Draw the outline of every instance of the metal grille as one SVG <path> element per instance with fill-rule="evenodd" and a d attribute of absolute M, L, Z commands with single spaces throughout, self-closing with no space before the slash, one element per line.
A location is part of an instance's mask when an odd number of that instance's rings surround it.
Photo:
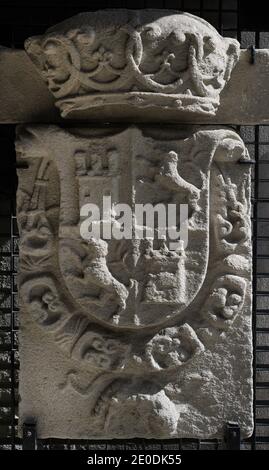
<path fill-rule="evenodd" d="M 0 169 L 0 347 L 0 449 L 14 450 L 22 448 L 22 442 L 17 436 L 18 372 L 19 366 L 18 345 L 17 341 L 18 319 L 17 287 L 16 278 L 18 255 L 18 235 L 15 212 L 16 178 L 14 142 L 15 134 L 15 125 L 0 125 L 1 164 Z M 254 398 L 255 430 L 252 438 L 241 442 L 241 450 L 269 450 L 269 183 L 269 126 L 242 126 L 238 128 L 249 150 L 251 157 L 257 161 L 252 175 L 253 243 L 254 262 L 253 267 L 253 317 L 255 392 Z M 17 6 L 13 1 L 1 1 L 0 44 L 9 47 L 22 48 L 24 39 L 34 34 L 40 34 L 48 27 L 67 17 L 82 11 L 106 8 L 171 8 L 187 11 L 204 18 L 216 27 L 224 36 L 237 37 L 244 48 L 251 46 L 269 48 L 269 32 L 255 32 L 241 31 L 239 27 L 238 0 L 159 0 L 92 1 L 89 7 L 89 1 L 42 1 L 38 3 L 26 1 Z M 223 441 L 212 440 L 210 441 L 190 439 L 159 441 L 152 441 L 137 439 L 126 441 L 63 441 L 51 440 L 38 440 L 38 448 L 50 450 L 59 449 L 153 449 L 175 449 L 216 450 L 224 448 Z"/>

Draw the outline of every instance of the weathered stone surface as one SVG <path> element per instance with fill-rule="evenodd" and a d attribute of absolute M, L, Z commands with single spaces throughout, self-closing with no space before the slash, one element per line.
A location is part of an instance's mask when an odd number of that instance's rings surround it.
<path fill-rule="evenodd" d="M 16 147 L 19 160 L 26 159 L 30 168 L 19 170 L 18 215 L 21 236 L 19 281 L 20 285 L 21 322 L 20 423 L 31 417 L 36 418 L 39 437 L 80 438 L 124 438 L 223 437 L 224 422 L 238 421 L 244 437 L 252 433 L 252 384 L 250 190 L 249 165 L 240 165 L 239 160 L 247 161 L 249 157 L 239 136 L 230 128 L 173 126 L 163 129 L 130 127 L 99 129 L 40 126 L 19 127 Z M 188 203 L 189 243 L 176 251 L 171 251 L 168 241 L 144 239 L 118 240 L 83 240 L 79 233 L 79 208 L 83 203 L 92 202 L 100 205 L 103 194 L 111 196 L 113 203 L 175 203 Z"/>
<path fill-rule="evenodd" d="M 268 124 L 269 94 L 268 90 L 269 76 L 269 49 L 257 49 L 255 56 L 255 64 L 250 64 L 250 52 L 246 50 L 241 50 L 239 61 L 236 65 L 229 81 L 220 96 L 220 104 L 215 116 L 205 115 L 184 116 L 184 122 L 206 124 Z M 56 123 L 61 121 L 60 113 L 55 106 L 55 100 L 35 67 L 29 59 L 24 51 L 1 48 L 0 53 L 0 99 L 1 103 L 0 118 L 0 123 L 47 122 Z M 149 103 L 146 108 L 141 108 L 138 103 L 133 102 L 131 105 L 123 104 L 119 107 L 117 103 L 104 106 L 101 102 L 92 107 L 91 112 L 86 119 L 90 121 L 98 121 L 173 122 L 178 122 L 183 119 L 180 110 L 164 107 L 159 111 Z"/>
<path fill-rule="evenodd" d="M 234 39 L 221 37 L 215 29 L 204 20 L 189 14 L 166 10 L 122 10 L 116 9 L 79 14 L 49 29 L 45 35 L 31 38 L 26 41 L 25 46 L 27 52 L 45 79 L 50 90 L 56 98 L 56 104 L 60 109 L 63 117 L 87 119 L 95 107 L 116 108 L 135 106 L 142 110 L 149 106 L 159 110 L 177 110 L 178 115 L 182 120 L 189 115 L 215 115 L 219 104 L 219 95 L 229 80 L 232 71 L 239 58 L 239 43 Z"/>

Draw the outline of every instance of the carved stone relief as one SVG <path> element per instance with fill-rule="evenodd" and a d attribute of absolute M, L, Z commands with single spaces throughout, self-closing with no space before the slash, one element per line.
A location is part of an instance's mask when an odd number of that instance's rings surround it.
<path fill-rule="evenodd" d="M 219 102 L 219 95 L 229 80 L 231 73 L 239 58 L 239 43 L 234 39 L 221 37 L 211 25 L 202 19 L 186 13 L 165 10 L 121 10 L 117 9 L 80 14 L 49 29 L 45 35 L 28 39 L 25 44 L 26 51 L 44 78 L 54 97 L 63 117 L 85 119 L 90 119 L 93 111 L 98 109 L 100 115 L 104 113 L 112 118 L 124 109 L 129 116 L 131 107 L 142 108 L 149 120 L 158 110 L 182 110 L 182 117 L 193 116 L 215 115 Z"/>
<path fill-rule="evenodd" d="M 21 348 L 22 355 L 20 419 L 22 423 L 29 415 L 36 417 L 39 437 L 86 438 L 125 438 L 222 437 L 224 422 L 237 420 L 245 437 L 252 432 L 251 335 L 251 273 L 250 182 L 249 157 L 240 137 L 230 128 L 182 126 L 158 127 L 113 127 L 95 128 L 27 125 L 18 128 L 16 146 L 18 160 L 26 160 L 30 168 L 19 170 L 18 219 L 21 234 L 20 257 Z M 103 196 L 111 197 L 112 206 L 120 203 L 132 206 L 136 204 L 187 204 L 188 243 L 172 250 L 168 239 L 132 236 L 128 239 L 83 239 L 80 234 L 80 207 L 88 202 L 101 206 Z M 99 41 L 94 60 L 101 61 L 100 74 L 111 74 L 110 57 Z M 77 32 L 83 45 L 95 37 L 90 28 L 85 32 Z M 112 226 L 120 224 L 120 217 L 112 212 Z M 134 48 L 128 44 L 129 30 L 124 32 L 129 50 Z M 124 59 L 116 65 L 123 68 Z M 33 367 L 35 374 L 28 374 Z M 145 71 L 152 77 L 153 71 Z"/>

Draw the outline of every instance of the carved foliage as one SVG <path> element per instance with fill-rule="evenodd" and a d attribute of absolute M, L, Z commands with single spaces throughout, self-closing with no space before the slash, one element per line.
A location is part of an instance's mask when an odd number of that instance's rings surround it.
<path fill-rule="evenodd" d="M 161 98 L 159 105 L 173 106 L 194 112 L 214 114 L 219 102 L 219 94 L 229 79 L 231 72 L 239 57 L 239 45 L 236 40 L 221 37 L 213 27 L 203 20 L 188 14 L 169 12 L 165 14 L 152 10 L 150 12 L 117 10 L 117 14 L 113 11 L 90 13 L 83 13 L 52 28 L 43 36 L 28 39 L 25 44 L 26 50 L 44 77 L 50 90 L 58 100 L 58 104 L 64 116 L 74 109 L 82 109 L 95 104 L 95 100 L 87 101 L 84 96 L 97 92 L 105 104 L 115 100 L 115 93 L 122 93 L 117 99 L 119 104 L 130 99 L 139 106 L 147 106 L 143 93 L 153 93 L 158 99 L 158 95 L 175 95 L 172 103 Z M 134 98 L 140 92 L 139 99 Z"/>
<path fill-rule="evenodd" d="M 145 410 L 160 402 L 167 425 L 173 434 L 179 416 L 174 411 L 174 403 L 165 386 L 179 379 L 179 372 L 207 349 L 207 344 L 200 334 L 203 327 L 226 333 L 238 316 L 244 314 L 250 276 L 249 258 L 250 244 L 249 203 L 249 172 L 247 165 L 241 166 L 236 162 L 249 158 L 241 140 L 233 130 L 208 128 L 198 129 L 185 128 L 162 131 L 136 128 L 99 134 L 81 129 L 64 130 L 54 126 L 29 126 L 18 130 L 17 147 L 18 157 L 27 159 L 30 166 L 30 179 L 19 169 L 18 218 L 21 236 L 20 257 L 20 296 L 22 309 L 30 314 L 33 322 L 52 335 L 55 342 L 72 361 L 63 389 L 71 385 L 78 393 L 93 396 L 91 407 L 93 419 L 109 432 L 113 432 L 117 399 L 121 398 L 127 409 L 136 409 L 146 388 L 147 394 L 144 399 Z M 153 241 L 147 238 L 140 240 L 82 240 L 79 233 L 79 206 L 86 202 L 99 203 L 103 194 L 110 194 L 113 202 L 162 203 L 188 203 L 189 242 L 176 251 L 169 250 L 169 240 Z M 80 379 L 83 374 L 91 374 L 89 382 Z M 55 185 L 57 191 L 50 191 L 51 184 Z M 134 143 L 130 151 L 130 140 Z"/>

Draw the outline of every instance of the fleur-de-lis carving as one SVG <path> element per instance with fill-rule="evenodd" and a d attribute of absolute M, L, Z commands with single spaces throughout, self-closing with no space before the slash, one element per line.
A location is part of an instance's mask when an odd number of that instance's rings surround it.
<path fill-rule="evenodd" d="M 101 46 L 93 53 L 92 58 L 97 61 L 99 65 L 105 65 L 110 63 L 112 59 L 113 55 L 111 51 L 107 50 L 104 46 Z"/>

